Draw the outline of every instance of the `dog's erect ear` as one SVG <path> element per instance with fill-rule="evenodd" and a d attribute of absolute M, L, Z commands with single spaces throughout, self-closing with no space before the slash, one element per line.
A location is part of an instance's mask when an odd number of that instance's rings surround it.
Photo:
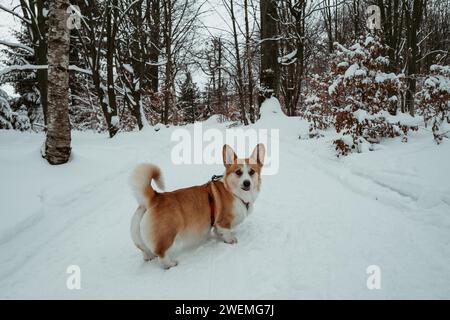
<path fill-rule="evenodd" d="M 264 144 L 261 143 L 256 146 L 251 155 L 250 158 L 251 163 L 253 163 L 263 166 L 264 162 L 265 152 L 265 148 Z"/>
<path fill-rule="evenodd" d="M 222 151 L 223 157 L 223 161 L 225 166 L 227 166 L 231 165 L 235 163 L 237 159 L 237 156 L 234 151 L 229 145 L 225 144 L 223 147 L 223 153 Z"/>

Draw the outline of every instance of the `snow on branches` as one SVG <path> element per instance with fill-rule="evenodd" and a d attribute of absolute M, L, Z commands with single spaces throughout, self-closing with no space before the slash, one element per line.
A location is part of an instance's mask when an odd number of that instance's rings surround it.
<path fill-rule="evenodd" d="M 418 128 L 416 118 L 402 114 L 396 114 L 403 100 L 402 95 L 406 87 L 403 74 L 397 74 L 389 72 L 389 59 L 387 53 L 387 47 L 382 45 L 377 36 L 368 36 L 360 38 L 348 48 L 338 43 L 334 43 L 335 51 L 330 62 L 330 74 L 322 76 L 328 84 L 327 90 L 320 88 L 320 98 L 314 99 L 310 97 L 305 100 L 306 111 L 301 115 L 312 122 L 311 132 L 317 129 L 324 129 L 333 124 L 339 136 L 333 141 L 338 155 L 345 155 L 353 151 L 361 152 L 365 149 L 372 150 L 372 144 L 380 142 L 383 138 L 401 136 L 406 142 L 408 130 Z M 311 84 L 320 83 L 317 79 L 312 78 Z"/>
<path fill-rule="evenodd" d="M 418 101 L 419 106 L 418 111 L 423 115 L 424 119 L 425 125 L 431 125 L 434 139 L 439 145 L 441 143 L 443 138 L 448 136 L 450 129 L 450 66 L 432 65 L 430 69 L 431 74 L 425 79 L 422 90 L 418 92 L 416 98 Z"/>
<path fill-rule="evenodd" d="M 28 113 L 26 107 L 22 105 L 14 112 L 11 108 L 10 103 L 10 99 L 5 91 L 0 89 L 0 129 L 13 129 L 21 131 L 27 131 L 31 129 L 30 118 L 29 120 Z"/>
<path fill-rule="evenodd" d="M 331 68 L 334 79 L 328 90 L 333 103 L 337 107 L 336 111 L 335 126 L 337 132 L 342 136 L 334 141 L 338 155 L 344 155 L 354 150 L 360 152 L 366 147 L 371 148 L 371 143 L 379 143 L 383 138 L 403 135 L 406 142 L 406 136 L 411 126 L 395 118 L 401 99 L 401 94 L 405 89 L 404 76 L 388 72 L 389 60 L 386 47 L 382 45 L 377 37 L 367 35 L 366 39 L 362 37 L 348 49 L 336 42 L 335 46 L 336 50 L 335 56 L 331 63 Z"/>

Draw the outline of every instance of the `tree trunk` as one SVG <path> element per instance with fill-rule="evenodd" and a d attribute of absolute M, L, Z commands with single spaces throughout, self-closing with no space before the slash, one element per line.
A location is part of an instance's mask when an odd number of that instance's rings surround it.
<path fill-rule="evenodd" d="M 381 19 L 382 23 L 382 29 L 383 41 L 388 45 L 389 49 L 389 54 L 390 62 L 389 69 L 393 72 L 397 72 L 397 61 L 396 54 L 398 50 L 399 44 L 398 32 L 399 28 L 399 0 L 395 0 L 387 2 L 382 0 L 378 0 L 377 4 L 380 8 Z"/>
<path fill-rule="evenodd" d="M 141 113 L 142 97 L 142 93 L 144 90 L 146 85 L 145 76 L 145 53 L 146 37 L 143 31 L 142 10 L 142 6 L 143 0 L 141 0 L 134 8 L 135 29 L 133 34 L 134 40 L 132 46 L 134 50 L 134 68 L 135 74 L 133 75 L 137 78 L 133 84 L 133 95 L 132 112 L 136 119 L 139 130 L 142 130 L 145 115 Z"/>
<path fill-rule="evenodd" d="M 407 28 L 408 58 L 408 66 L 407 70 L 408 82 L 408 87 L 406 93 L 406 110 L 409 111 L 410 115 L 414 116 L 415 110 L 414 98 L 416 91 L 416 73 L 417 71 L 418 49 L 417 32 L 419 31 L 420 27 L 423 9 L 423 0 L 414 0 L 413 5 L 412 14 L 410 8 L 406 9 L 406 5 L 405 3 L 406 15 Z"/>
<path fill-rule="evenodd" d="M 249 27 L 248 10 L 248 0 L 244 0 L 245 25 L 246 50 L 247 71 L 248 77 L 248 97 L 249 111 L 250 119 L 251 123 L 254 123 L 256 119 L 255 114 L 255 109 L 253 97 L 254 86 L 253 82 L 252 61 L 252 51 L 250 42 L 251 42 Z"/>
<path fill-rule="evenodd" d="M 284 47 L 283 53 L 291 53 L 296 52 L 296 54 L 288 60 L 281 63 L 283 76 L 281 77 L 282 81 L 281 91 L 288 116 L 294 116 L 298 107 L 301 95 L 302 87 L 302 81 L 304 77 L 305 70 L 304 66 L 305 62 L 305 30 L 306 2 L 296 2 L 295 5 L 287 3 L 285 10 L 290 13 L 289 18 L 283 18 L 286 20 L 280 22 L 280 28 L 287 28 L 284 30 L 279 31 L 283 34 L 287 34 L 292 35 L 292 40 L 283 42 Z"/>
<path fill-rule="evenodd" d="M 230 0 L 230 10 L 232 22 L 234 41 L 235 51 L 236 57 L 237 79 L 237 83 L 240 107 L 241 119 L 244 125 L 248 125 L 248 121 L 246 116 L 245 107 L 244 88 L 243 89 L 242 70 L 239 49 L 239 43 L 237 37 L 236 21 L 234 13 L 234 1 Z"/>
<path fill-rule="evenodd" d="M 217 83 L 218 81 L 217 88 L 217 103 L 223 115 L 226 115 L 225 104 L 224 106 L 223 99 L 223 89 L 222 68 L 222 51 L 223 51 L 221 38 L 218 38 L 217 43 L 217 52 L 218 56 L 217 61 L 217 65 L 219 66 L 218 71 L 218 78 Z"/>
<path fill-rule="evenodd" d="M 353 6 L 353 22 L 354 34 L 355 38 L 358 36 L 359 32 L 359 0 L 353 0 L 352 4 Z"/>
<path fill-rule="evenodd" d="M 164 107 L 162 115 L 162 122 L 166 125 L 168 124 L 169 112 L 170 107 L 171 103 L 173 83 L 172 76 L 173 61 L 172 60 L 172 9 L 173 9 L 171 0 L 165 0 L 164 3 L 164 26 L 165 24 L 164 33 L 164 38 L 166 54 L 165 76 L 164 99 Z"/>
<path fill-rule="evenodd" d="M 69 31 L 66 25 L 67 15 L 66 10 L 69 4 L 67 0 L 54 0 L 50 2 L 49 14 L 48 53 L 48 60 L 49 64 L 48 73 L 48 104 L 47 117 L 48 121 L 45 148 L 45 157 L 50 164 L 61 164 L 65 163 L 69 160 L 71 149 L 71 135 L 68 109 L 69 97 L 69 74 L 68 70 L 69 62 L 69 52 L 70 42 Z"/>
<path fill-rule="evenodd" d="M 112 4 L 109 4 L 109 8 L 106 25 L 107 39 L 106 65 L 107 71 L 107 85 L 108 105 L 109 129 L 108 127 L 110 138 L 115 136 L 119 129 L 116 96 L 115 92 L 114 73 L 115 42 L 117 40 L 115 39 L 117 31 L 117 12 L 118 0 L 112 0 Z"/>
<path fill-rule="evenodd" d="M 98 3 L 94 0 L 86 0 L 78 2 L 81 12 L 86 13 L 86 18 L 84 21 L 88 23 L 88 38 L 90 42 L 85 46 L 83 44 L 83 49 L 88 57 L 86 61 L 90 68 L 92 73 L 92 81 L 96 92 L 98 104 L 100 107 L 105 120 L 107 129 L 110 137 L 112 137 L 118 132 L 113 125 L 112 127 L 112 112 L 109 106 L 109 101 L 106 90 L 101 74 L 101 63 L 103 56 L 103 52 L 104 52 L 102 43 L 105 35 L 106 24 L 103 19 L 99 31 L 97 26 L 98 19 L 95 15 L 95 10 Z M 106 34 L 107 39 L 111 38 L 111 35 Z M 109 15 L 109 11 L 105 14 Z M 80 34 L 80 40 L 82 37 Z"/>
<path fill-rule="evenodd" d="M 149 55 L 150 55 L 150 60 L 154 65 L 150 66 L 151 89 L 154 93 L 158 92 L 159 84 L 159 67 L 157 64 L 159 60 L 160 50 L 160 0 L 151 0 L 151 27 Z"/>
<path fill-rule="evenodd" d="M 328 52 L 331 54 L 333 51 L 333 44 L 334 40 L 333 39 L 332 24 L 332 20 L 331 7 L 330 0 L 326 0 L 325 5 L 325 7 L 322 12 L 324 18 L 324 22 L 327 33 Z"/>
<path fill-rule="evenodd" d="M 278 35 L 277 21 L 278 15 L 276 4 L 274 0 L 261 0 L 260 3 L 261 27 L 261 72 L 260 77 L 261 87 L 263 91 L 259 99 L 260 105 L 264 100 L 265 98 L 269 98 L 273 95 L 277 95 L 279 87 L 279 76 L 278 51 L 278 41 L 276 38 Z"/>
<path fill-rule="evenodd" d="M 38 83 L 40 94 L 40 99 L 44 116 L 44 124 L 47 124 L 46 113 L 48 105 L 48 70 L 42 69 L 36 71 L 36 76 Z M 43 65 L 47 64 L 47 46 L 48 46 L 45 35 L 41 34 L 40 33 L 37 47 L 35 51 L 36 55 L 36 63 L 39 65 Z M 46 23 L 44 13 L 44 1 L 40 0 L 36 2 L 38 14 L 37 15 L 37 22 L 38 30 L 43 30 L 40 32 L 44 33 L 45 31 Z"/>

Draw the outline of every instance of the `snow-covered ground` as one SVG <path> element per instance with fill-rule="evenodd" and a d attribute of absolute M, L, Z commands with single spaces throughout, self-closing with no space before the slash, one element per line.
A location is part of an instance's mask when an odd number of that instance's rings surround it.
<path fill-rule="evenodd" d="M 0 130 L 0 298 L 241 298 L 245 299 L 282 298 L 366 298 L 371 299 L 400 298 L 450 298 L 450 141 L 446 140 L 439 147 L 433 142 L 431 133 L 422 129 L 412 134 L 407 145 L 398 139 L 386 141 L 377 147 L 376 151 L 336 158 L 331 143 L 332 135 L 317 139 L 298 139 L 307 132 L 307 124 L 300 119 L 283 117 L 268 110 L 254 127 L 280 128 L 280 168 L 277 174 L 263 177 L 263 186 L 253 214 L 235 231 L 240 243 L 230 246 L 212 238 L 197 248 L 185 251 L 178 257 L 179 266 L 166 271 L 155 261 L 145 263 L 129 237 L 130 219 L 137 205 L 128 187 L 128 175 L 134 164 L 144 161 L 156 163 L 162 168 L 167 190 L 204 183 L 214 174 L 221 173 L 222 167 L 215 165 L 173 165 L 170 158 L 172 148 L 176 143 L 169 139 L 174 128 L 162 128 L 158 132 L 148 127 L 143 132 L 122 133 L 113 139 L 94 133 L 73 132 L 73 156 L 68 164 L 55 167 L 48 165 L 38 154 L 44 135 Z M 68 290 L 66 286 L 68 265 L 78 265 L 81 269 L 81 290 Z M 366 285 L 367 277 L 366 268 L 375 264 L 381 269 L 381 290 L 369 290 Z M 215 123 L 212 118 L 204 126 L 225 129 L 227 124 Z"/>

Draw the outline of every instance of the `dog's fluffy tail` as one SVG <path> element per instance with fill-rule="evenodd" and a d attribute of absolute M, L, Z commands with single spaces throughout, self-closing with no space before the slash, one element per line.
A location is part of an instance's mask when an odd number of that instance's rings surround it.
<path fill-rule="evenodd" d="M 164 185 L 161 172 L 159 168 L 152 164 L 144 163 L 136 166 L 132 172 L 130 178 L 130 184 L 136 199 L 139 204 L 148 208 L 149 204 L 152 200 L 155 194 L 155 192 L 151 185 L 151 181 L 154 180 L 159 189 L 164 190 Z"/>

